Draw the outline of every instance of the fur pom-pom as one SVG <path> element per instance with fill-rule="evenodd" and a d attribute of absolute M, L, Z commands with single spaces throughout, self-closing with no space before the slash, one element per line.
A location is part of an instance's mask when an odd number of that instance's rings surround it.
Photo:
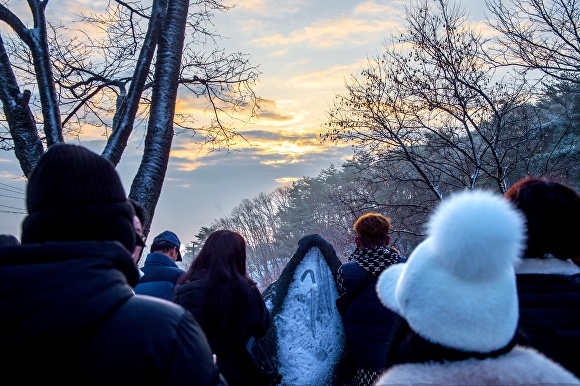
<path fill-rule="evenodd" d="M 435 211 L 428 224 L 428 233 L 437 252 L 437 258 L 453 272 L 458 276 L 471 280 L 478 277 L 485 278 L 496 275 L 507 268 L 511 269 L 518 261 L 524 248 L 525 236 L 525 221 L 523 216 L 507 199 L 488 191 L 476 190 L 457 193 L 444 200 Z"/>

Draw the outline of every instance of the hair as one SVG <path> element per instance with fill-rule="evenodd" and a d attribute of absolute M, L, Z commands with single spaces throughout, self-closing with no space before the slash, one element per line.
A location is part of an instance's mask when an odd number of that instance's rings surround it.
<path fill-rule="evenodd" d="M 353 228 L 357 235 L 362 245 L 366 248 L 384 245 L 385 241 L 390 229 L 390 219 L 378 213 L 368 213 L 358 218 L 354 224 Z"/>
<path fill-rule="evenodd" d="M 162 240 L 164 241 L 161 241 L 153 242 L 150 248 L 151 253 L 152 252 L 158 252 L 167 253 L 174 249 L 174 248 L 178 248 L 178 250 L 180 249 L 176 245 L 168 241 Z"/>
<path fill-rule="evenodd" d="M 16 246 L 21 244 L 17 237 L 11 234 L 0 234 L 0 246 Z"/>
<path fill-rule="evenodd" d="M 222 331 L 230 331 L 232 337 L 238 335 L 242 324 L 241 317 L 248 304 L 248 296 L 243 283 L 245 279 L 254 285 L 254 281 L 249 278 L 246 273 L 246 243 L 244 237 L 235 231 L 220 229 L 211 233 L 189 268 L 180 278 L 177 283 L 179 284 L 190 281 L 195 272 L 206 270 L 208 274 L 208 278 L 203 306 L 205 313 L 208 317 L 207 324 L 213 326 Z"/>
<path fill-rule="evenodd" d="M 580 256 L 580 245 L 576 239 L 580 231 L 580 199 L 578 193 L 565 184 L 546 178 L 527 177 L 518 181 L 505 193 L 505 197 L 513 203 L 526 216 L 527 230 L 527 245 L 523 257 L 528 258 L 541 258 L 548 254 L 563 260 Z"/>

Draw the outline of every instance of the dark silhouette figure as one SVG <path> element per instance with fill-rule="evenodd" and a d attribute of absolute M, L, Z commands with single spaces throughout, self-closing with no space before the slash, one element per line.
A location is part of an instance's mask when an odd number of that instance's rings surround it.
<path fill-rule="evenodd" d="M 520 315 L 519 326 L 526 340 L 521 341 L 536 348 L 580 377 L 580 362 L 577 357 L 580 346 L 580 267 L 571 260 L 580 256 L 580 244 L 577 239 L 580 234 L 580 197 L 572 188 L 557 181 L 530 177 L 517 181 L 504 195 L 525 215 L 527 228 L 527 241 L 522 262 L 516 268 Z"/>
<path fill-rule="evenodd" d="M 230 386 L 259 385 L 257 374 L 252 371 L 253 367 L 245 346 L 250 337 L 260 338 L 265 335 L 270 325 L 269 312 L 255 282 L 247 275 L 246 260 L 246 244 L 243 236 L 236 232 L 224 229 L 217 230 L 210 234 L 191 266 L 179 280 L 173 301 L 189 310 L 200 323 L 217 358 L 218 367 Z"/>
<path fill-rule="evenodd" d="M 22 221 L 21 246 L 0 248 L 0 310 L 0 346 L 5 354 L 0 364 L 2 378 L 25 384 L 94 385 L 116 384 L 133 385 L 227 385 L 213 361 L 212 353 L 203 331 L 188 311 L 174 303 L 134 294 L 132 287 L 138 283 L 139 275 L 131 256 L 135 245 L 134 212 L 112 163 L 82 146 L 59 144 L 51 147 L 41 158 L 29 177 L 26 198 L 28 216 Z"/>

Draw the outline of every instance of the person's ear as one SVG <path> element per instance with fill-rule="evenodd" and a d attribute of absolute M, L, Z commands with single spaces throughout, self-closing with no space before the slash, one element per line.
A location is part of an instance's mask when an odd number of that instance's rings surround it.
<path fill-rule="evenodd" d="M 360 241 L 358 237 L 359 236 L 355 236 L 354 240 L 355 242 L 355 246 L 356 244 L 357 248 L 360 248 Z"/>
<path fill-rule="evenodd" d="M 176 259 L 177 254 L 176 251 L 177 247 L 174 247 L 167 252 L 166 251 L 166 255 L 171 258 L 171 259 L 175 261 Z"/>
<path fill-rule="evenodd" d="M 391 236 L 387 235 L 385 241 L 385 246 L 389 245 L 390 241 L 390 237 Z"/>

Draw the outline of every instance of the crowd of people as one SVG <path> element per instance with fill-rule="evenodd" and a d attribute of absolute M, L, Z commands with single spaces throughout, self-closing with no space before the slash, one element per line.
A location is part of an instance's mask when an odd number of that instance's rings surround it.
<path fill-rule="evenodd" d="M 247 342 L 266 335 L 272 318 L 259 289 L 247 272 L 246 241 L 240 233 L 222 228 L 212 232 L 185 272 L 176 263 L 182 260 L 178 235 L 168 229 L 155 237 L 141 269 L 139 263 L 145 244 L 142 225 L 148 220 L 139 202 L 128 199 L 114 166 L 101 156 L 79 145 L 59 144 L 49 148 L 30 174 L 26 191 L 27 215 L 22 224 L 20 239 L 12 235 L 0 234 L 0 304 L 4 314 L 0 319 L 0 345 L 5 353 L 0 369 L 4 377 L 21 383 L 98 384 L 142 384 L 260 386 L 259 375 L 247 351 Z M 580 233 L 580 197 L 572 187 L 552 179 L 528 177 L 516 182 L 503 196 L 484 190 L 468 190 L 450 195 L 434 209 L 427 224 L 425 239 L 406 258 L 390 243 L 391 219 L 380 213 L 365 213 L 354 224 L 356 247 L 337 272 L 336 282 L 346 343 L 355 385 L 432 384 L 461 385 L 580 384 L 580 362 L 576 359 L 580 341 L 580 245 L 574 237 Z"/>

